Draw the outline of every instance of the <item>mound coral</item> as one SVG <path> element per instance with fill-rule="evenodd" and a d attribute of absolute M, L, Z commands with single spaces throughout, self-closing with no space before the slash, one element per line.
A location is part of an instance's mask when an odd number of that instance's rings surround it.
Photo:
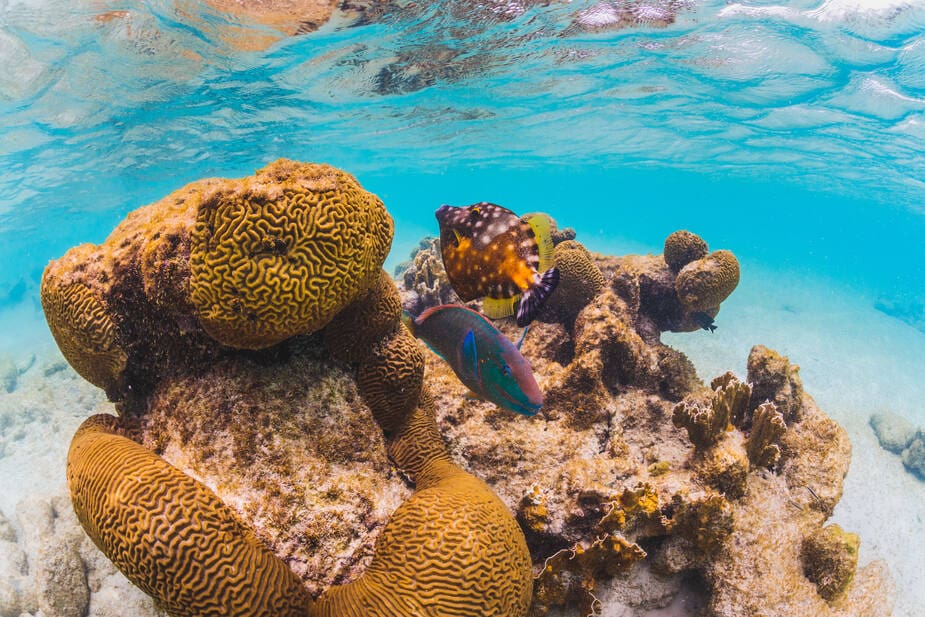
<path fill-rule="evenodd" d="M 669 235 L 664 242 L 663 255 L 664 259 L 671 271 L 677 273 L 687 264 L 705 257 L 708 253 L 708 245 L 702 238 L 686 230 L 679 230 Z"/>
<path fill-rule="evenodd" d="M 198 182 L 130 215 L 100 247 L 85 246 L 47 267 L 43 282 L 50 323 L 79 366 L 97 367 L 100 350 L 125 349 L 125 362 L 99 377 L 119 404 L 121 417 L 95 416 L 77 431 L 67 460 L 73 505 L 86 532 L 132 582 L 157 599 L 174 616 L 216 611 L 224 615 L 402 615 L 473 608 L 480 614 L 514 617 L 526 614 L 531 595 L 530 561 L 523 534 L 507 509 L 485 484 L 453 463 L 437 431 L 432 400 L 423 389 L 423 357 L 416 342 L 400 323 L 397 291 L 380 268 L 391 242 L 392 222 L 381 202 L 345 173 L 330 167 L 279 161 L 243 180 Z M 337 473 L 347 482 L 327 488 L 326 500 L 351 491 L 350 471 L 340 471 L 334 460 L 351 465 L 350 451 L 365 430 L 344 434 L 332 417 L 350 396 L 340 385 L 324 396 L 316 387 L 304 401 L 292 398 L 310 374 L 340 383 L 345 373 L 334 362 L 355 373 L 361 403 L 351 417 L 366 413 L 366 425 L 379 426 L 389 456 L 416 488 L 383 527 L 378 511 L 360 525 L 376 529 L 375 549 L 365 570 L 323 572 L 323 562 L 315 560 L 300 517 L 312 518 L 307 500 L 285 518 L 292 478 L 301 463 L 316 465 L 308 483 L 325 484 L 324 476 Z M 56 290 L 73 284 L 98 302 L 69 313 Z M 301 430 L 317 432 L 323 459 L 294 456 Z M 353 551 L 371 542 L 369 534 L 340 549 L 342 561 L 358 561 Z M 215 485 L 214 491 L 154 453 L 159 451 Z M 304 425 L 305 404 L 322 407 L 317 427 Z M 326 589 L 313 601 L 305 580 Z M 275 375 L 260 384 L 261 366 Z M 313 543 L 336 538 L 321 533 Z M 380 475 L 388 470 L 369 459 Z M 336 407 L 325 409 L 325 396 Z M 455 584 L 466 573 L 468 584 Z"/>

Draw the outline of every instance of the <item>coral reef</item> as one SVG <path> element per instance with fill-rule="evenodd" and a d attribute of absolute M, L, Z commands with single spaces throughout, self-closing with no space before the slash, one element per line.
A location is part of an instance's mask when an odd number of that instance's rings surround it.
<path fill-rule="evenodd" d="M 726 373 L 704 388 L 687 358 L 660 343 L 660 332 L 694 325 L 677 295 L 674 275 L 661 256 L 591 256 L 606 282 L 571 322 L 551 314 L 533 325 L 522 346 L 546 395 L 543 418 L 512 418 L 486 402 L 470 400 L 439 357 L 427 353 L 427 372 L 437 398 L 438 426 L 449 439 L 455 459 L 486 481 L 516 513 L 529 545 L 537 578 L 531 615 L 583 615 L 624 611 L 628 614 L 668 606 L 681 594 L 693 594 L 705 615 L 889 615 L 891 586 L 883 564 L 876 562 L 858 570 L 837 603 L 828 604 L 804 573 L 800 552 L 803 539 L 822 527 L 839 499 L 851 452 L 845 432 L 819 410 L 803 390 L 797 367 L 771 350 L 757 345 L 750 354 L 746 379 Z M 641 579 L 660 593 L 619 595 Z M 690 423 L 691 410 L 706 411 L 709 422 Z M 496 322 L 512 339 L 520 333 L 504 320 Z M 681 426 L 672 423 L 676 408 Z M 767 588 L 783 590 L 769 596 Z"/>
<path fill-rule="evenodd" d="M 604 285 L 604 277 L 592 258 L 591 254 L 585 247 L 575 240 L 565 240 L 555 245 L 553 256 L 554 262 L 560 273 L 560 281 L 544 306 L 545 319 L 549 319 L 550 312 L 556 316 L 552 321 L 565 321 L 574 320 L 580 310 L 585 306 L 600 292 Z"/>
<path fill-rule="evenodd" d="M 470 397 L 445 362 L 415 343 L 397 322 L 398 304 L 436 302 L 447 285 L 440 270 L 424 264 L 436 253 L 432 244 L 417 251 L 400 297 L 377 266 L 346 303 L 316 329 L 257 350 L 238 349 L 213 341 L 181 286 L 161 285 L 157 302 L 141 289 L 114 299 L 91 286 L 113 323 L 127 363 L 108 392 L 119 399 L 119 430 L 144 447 L 130 446 L 183 471 L 226 508 L 304 584 L 312 614 L 349 616 L 414 614 L 581 615 L 665 609 L 688 597 L 708 617 L 816 615 L 823 617 L 884 617 L 892 611 L 888 575 L 879 561 L 858 569 L 845 535 L 826 545 L 826 523 L 840 497 L 851 449 L 845 431 L 822 413 L 802 387 L 798 366 L 761 345 L 751 349 L 745 380 L 726 372 L 705 387 L 684 355 L 660 343 L 661 332 L 703 329 L 732 287 L 732 253 L 720 251 L 693 258 L 674 272 L 662 255 L 607 257 L 589 252 L 569 237 L 558 245 L 581 265 L 570 270 L 574 285 L 586 285 L 584 297 L 566 311 L 548 311 L 530 329 L 521 347 L 547 397 L 543 414 L 526 419 Z M 184 279 L 184 250 L 159 252 L 159 272 L 175 282 Z M 829 581 L 812 568 L 832 557 L 840 559 L 836 595 L 826 597 Z M 173 335 L 142 344 L 135 337 L 152 329 Z M 122 310 L 145 316 L 150 321 L 128 328 Z M 520 333 L 508 319 L 496 323 L 512 339 Z M 133 274 L 114 268 L 115 281 Z M 142 347 L 158 358 L 139 358 Z"/>
<path fill-rule="evenodd" d="M 663 255 L 665 260 L 672 272 L 678 273 L 687 264 L 705 257 L 708 253 L 708 246 L 704 240 L 695 234 L 686 230 L 679 230 L 669 235 L 664 242 Z"/>
<path fill-rule="evenodd" d="M 530 561 L 524 537 L 510 512 L 485 484 L 452 462 L 436 429 L 433 404 L 423 387 L 423 357 L 416 342 L 399 322 L 399 295 L 381 267 L 391 241 L 392 223 L 381 202 L 339 169 L 281 160 L 242 180 L 197 182 L 129 215 L 101 247 L 85 245 L 49 265 L 43 278 L 43 300 L 58 343 L 77 369 L 97 378 L 98 349 L 119 349 L 125 361 L 100 377 L 121 416 L 95 415 L 76 431 L 68 457 L 68 483 L 77 516 L 90 537 L 133 583 L 154 597 L 172 615 L 199 615 L 208 606 L 222 614 L 404 615 L 429 610 L 443 614 L 459 606 L 478 608 L 479 614 L 515 617 L 526 614 L 531 595 Z M 385 453 L 415 486 L 383 527 L 383 489 L 392 473 L 384 459 Z M 69 312 L 60 298 L 75 282 L 93 298 L 92 307 Z M 354 383 L 355 373 L 355 403 L 344 383 Z M 298 456 L 306 438 L 315 445 Z M 104 332 L 104 342 L 84 335 Z M 470 584 L 455 584 L 464 571 Z M 376 475 L 364 477 L 362 463 Z"/>

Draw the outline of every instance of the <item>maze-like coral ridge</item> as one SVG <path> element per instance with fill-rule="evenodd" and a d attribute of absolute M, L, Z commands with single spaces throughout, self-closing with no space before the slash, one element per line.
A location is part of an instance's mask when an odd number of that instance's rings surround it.
<path fill-rule="evenodd" d="M 126 354 L 118 343 L 116 325 L 105 306 L 87 286 L 79 282 L 63 283 L 56 274 L 51 274 L 51 265 L 43 278 L 41 289 L 41 300 L 50 329 L 62 353 L 75 370 L 88 381 L 105 390 L 115 383 L 126 364 Z"/>
<path fill-rule="evenodd" d="M 390 246 L 393 230 L 392 221 L 380 199 L 362 189 L 352 176 L 331 166 L 278 161 L 237 184 L 220 186 L 201 198 L 190 244 L 191 300 L 198 310 L 200 322 L 208 334 L 226 345 L 242 348 L 264 348 L 292 336 L 319 330 L 375 281 Z"/>
<path fill-rule="evenodd" d="M 504 505 L 485 484 L 449 463 L 444 463 L 445 471 L 437 484 L 419 491 L 398 509 L 378 540 L 376 554 L 362 581 L 331 590 L 319 599 L 319 614 L 325 617 L 403 617 L 408 615 L 510 617 L 525 615 L 531 599 L 532 583 L 530 558 L 522 533 Z"/>
<path fill-rule="evenodd" d="M 73 439 L 68 456 L 67 475 L 69 490 L 79 520 L 93 541 L 134 584 L 158 599 L 172 616 L 230 616 L 303 617 L 308 614 L 310 600 L 299 579 L 253 535 L 209 489 L 134 442 L 113 432 L 116 418 L 99 414 L 86 420 Z"/>

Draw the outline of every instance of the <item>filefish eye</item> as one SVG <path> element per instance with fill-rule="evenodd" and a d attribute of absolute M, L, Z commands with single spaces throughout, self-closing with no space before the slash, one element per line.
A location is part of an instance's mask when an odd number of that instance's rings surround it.
<path fill-rule="evenodd" d="M 481 211 L 481 207 L 475 206 L 470 211 L 470 218 L 476 218 L 480 215 Z"/>

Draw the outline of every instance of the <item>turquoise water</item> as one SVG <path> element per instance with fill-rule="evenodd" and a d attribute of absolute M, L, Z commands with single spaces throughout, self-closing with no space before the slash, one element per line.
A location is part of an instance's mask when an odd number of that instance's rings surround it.
<path fill-rule="evenodd" d="M 100 0 L 0 0 L 0 319 L 0 350 L 21 353 L 20 340 L 47 337 L 37 303 L 38 282 L 45 264 L 79 242 L 101 242 L 126 213 L 202 176 L 240 177 L 279 157 L 332 163 L 349 171 L 384 200 L 397 223 L 390 268 L 404 259 L 422 235 L 437 233 L 433 212 L 438 205 L 492 201 L 517 211 L 546 210 L 590 247 L 607 253 L 659 252 L 665 235 L 682 227 L 698 232 L 715 248 L 733 249 L 743 264 L 743 283 L 718 316 L 719 331 L 669 338 L 691 356 L 706 379 L 729 367 L 743 374 L 748 347 L 758 342 L 777 347 L 802 367 L 807 387 L 828 413 L 847 426 L 857 448 L 838 518 L 863 535 L 863 559 L 887 557 L 899 589 L 897 615 L 925 615 L 920 556 L 895 547 L 922 544 L 925 498 L 897 459 L 878 450 L 865 424 L 869 413 L 889 409 L 925 426 L 925 23 L 925 2 L 600 2 L 376 3 L 376 12 L 342 11 L 315 33 L 285 37 L 274 29 L 192 2 L 108 2 Z M 891 474 L 898 494 L 879 519 L 900 518 L 911 526 L 873 524 L 861 508 L 881 473 Z"/>

